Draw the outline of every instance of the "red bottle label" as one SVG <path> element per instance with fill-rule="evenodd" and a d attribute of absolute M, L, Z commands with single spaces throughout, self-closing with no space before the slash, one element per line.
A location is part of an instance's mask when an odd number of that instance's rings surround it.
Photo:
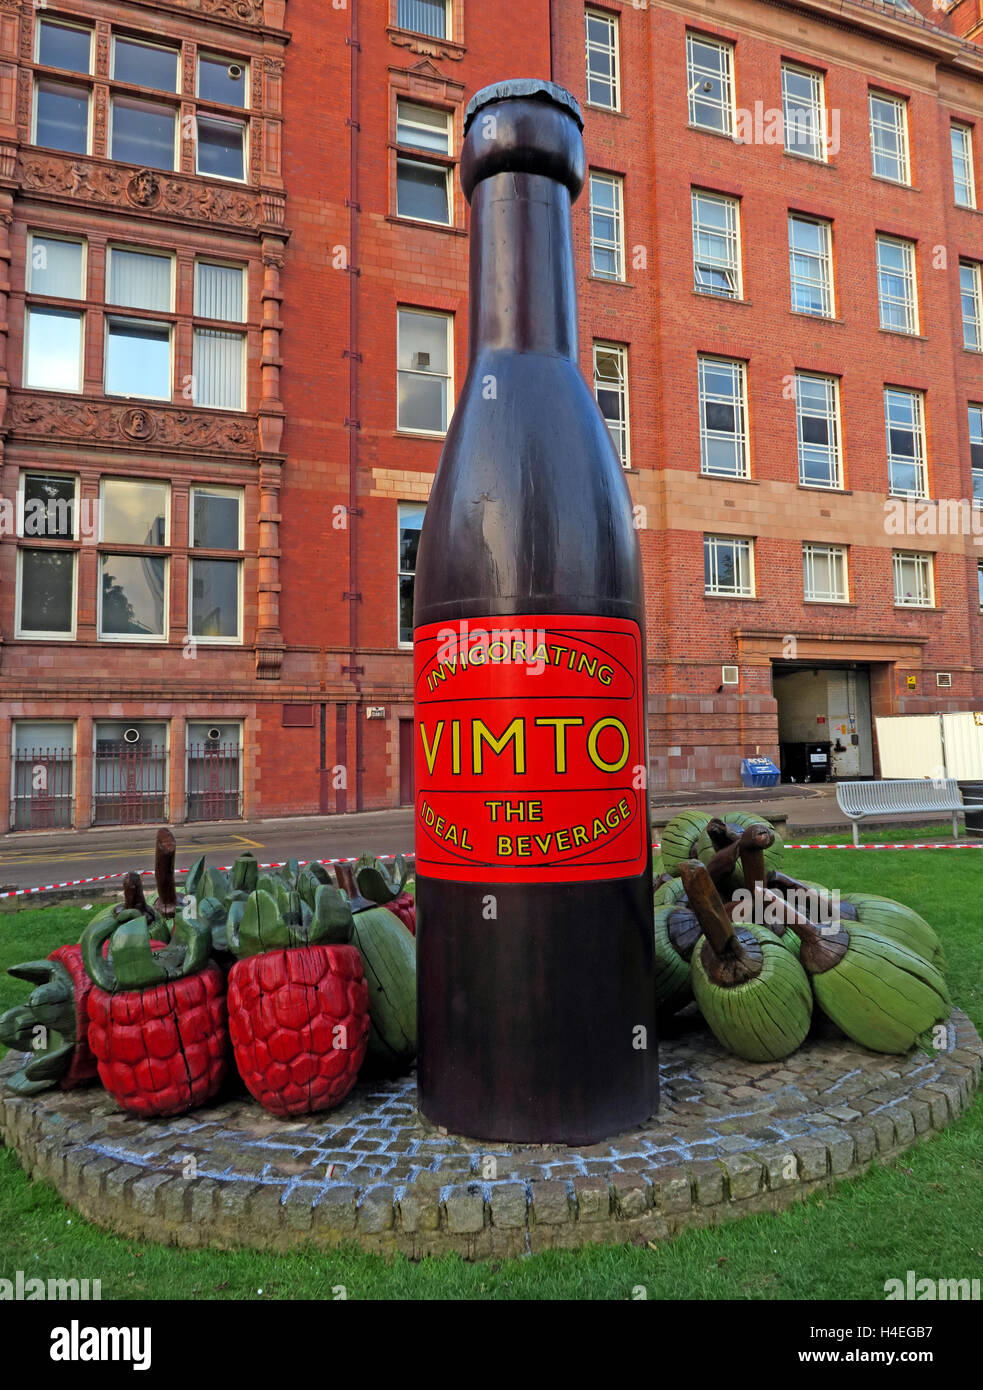
<path fill-rule="evenodd" d="M 636 876 L 645 870 L 648 855 L 647 776 L 641 637 L 636 623 L 620 619 L 559 615 L 519 616 L 426 625 L 415 632 L 415 747 L 416 867 L 420 874 L 461 882 L 571 882 Z"/>

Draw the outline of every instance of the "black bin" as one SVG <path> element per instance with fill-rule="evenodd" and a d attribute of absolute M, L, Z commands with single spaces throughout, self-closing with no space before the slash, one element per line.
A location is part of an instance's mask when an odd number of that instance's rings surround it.
<path fill-rule="evenodd" d="M 831 741 L 821 741 L 806 744 L 806 760 L 808 772 L 808 780 L 814 783 L 820 782 L 824 783 L 829 780 L 831 772 Z"/>
<path fill-rule="evenodd" d="M 959 786 L 966 809 L 965 816 L 965 827 L 967 835 L 983 836 L 983 782 L 959 782 Z"/>

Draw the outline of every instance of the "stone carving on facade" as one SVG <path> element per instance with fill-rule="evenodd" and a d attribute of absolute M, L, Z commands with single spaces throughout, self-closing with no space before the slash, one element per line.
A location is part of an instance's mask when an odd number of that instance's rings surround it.
<path fill-rule="evenodd" d="M 120 443 L 120 439 L 140 443 L 153 442 L 155 446 L 204 450 L 217 449 L 254 453 L 257 446 L 256 422 L 252 417 L 235 417 L 185 409 L 173 410 L 115 405 L 80 400 L 53 400 L 47 397 L 15 396 L 9 405 L 8 422 L 12 430 L 24 434 Z"/>
<path fill-rule="evenodd" d="M 18 88 L 16 118 L 18 127 L 24 131 L 29 130 L 31 121 L 32 89 L 32 75 L 29 69 L 21 68 L 18 73 Z"/>
<path fill-rule="evenodd" d="M 208 16 L 231 19 L 243 22 L 262 25 L 264 20 L 263 0 L 172 0 L 181 8 L 198 11 Z"/>
<path fill-rule="evenodd" d="M 285 261 L 283 253 L 278 252 L 264 252 L 262 258 L 263 266 L 281 271 L 284 267 Z"/>
<path fill-rule="evenodd" d="M 107 167 L 81 159 L 23 154 L 20 161 L 20 176 L 24 191 L 66 196 L 99 204 L 170 212 L 185 218 L 208 223 L 222 223 L 249 228 L 258 227 L 264 219 L 264 201 L 259 194 L 208 185 L 194 179 L 159 175 L 151 170 L 143 169 L 134 171 L 116 166 Z"/>
<path fill-rule="evenodd" d="M 462 61 L 464 54 L 461 50 L 406 34 L 390 30 L 389 35 L 390 41 L 396 46 L 409 49 L 411 52 L 439 60 Z"/>
<path fill-rule="evenodd" d="M 151 170 L 143 169 L 134 173 L 125 185 L 126 197 L 136 206 L 146 209 L 152 209 L 160 202 L 161 194 L 160 180 Z"/>

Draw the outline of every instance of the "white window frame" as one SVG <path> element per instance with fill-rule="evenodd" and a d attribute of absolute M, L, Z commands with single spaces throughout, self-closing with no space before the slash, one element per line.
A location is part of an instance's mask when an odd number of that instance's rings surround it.
<path fill-rule="evenodd" d="M 73 502 L 73 535 L 69 537 L 49 537 L 56 545 L 59 541 L 68 544 L 78 541 L 80 536 L 80 475 L 71 471 L 34 465 L 21 467 L 18 474 L 17 489 L 15 533 L 18 539 L 25 540 L 29 547 L 35 538 L 24 534 L 26 480 L 31 476 L 56 477 L 72 480 L 74 485 Z"/>
<path fill-rule="evenodd" d="M 920 330 L 915 243 L 907 239 L 877 233 L 875 240 L 875 261 L 877 277 L 879 324 L 881 330 L 917 337 Z M 900 272 L 892 267 L 881 267 L 881 250 L 888 246 L 898 248 L 902 251 L 904 263 Z M 905 288 L 904 298 L 882 292 L 882 276 L 898 276 L 899 273 Z M 907 326 L 902 328 L 885 321 L 885 306 L 901 306 Z"/>
<path fill-rule="evenodd" d="M 598 362 L 598 352 L 611 354 L 617 358 L 621 374 L 621 382 L 618 392 L 623 405 L 623 426 L 621 444 L 613 435 L 609 421 L 604 417 L 615 448 L 623 467 L 627 470 L 631 468 L 631 446 L 629 380 L 629 354 L 627 345 L 603 340 L 593 340 L 593 364 L 595 400 L 599 389 L 610 390 L 616 389 L 606 379 L 599 381 L 597 366 Z"/>
<path fill-rule="evenodd" d="M 974 160 L 974 128 L 961 122 L 952 121 L 950 129 L 950 140 L 952 148 L 952 163 L 954 200 L 957 206 L 967 208 L 976 208 L 976 198 Z M 957 156 L 955 145 L 955 138 L 958 132 L 963 151 Z M 968 196 L 965 200 L 959 197 L 960 185 L 965 188 Z M 963 172 L 961 177 L 957 177 L 957 161 L 961 164 Z"/>
<path fill-rule="evenodd" d="M 58 68 L 53 70 L 60 72 L 76 72 L 78 76 L 91 76 L 93 67 L 94 25 L 70 20 L 54 14 L 46 15 L 40 13 L 35 27 L 33 57 L 36 64 L 40 65 L 41 31 L 43 24 L 49 24 L 53 27 L 75 30 L 81 32 L 87 32 L 89 36 L 89 56 L 88 67 L 85 73 L 79 73 L 75 70 Z"/>
<path fill-rule="evenodd" d="M 612 282 L 624 283 L 626 276 L 624 197 L 624 176 L 591 169 L 589 173 L 589 204 L 591 275 Z M 616 240 L 610 241 L 595 234 L 595 204 L 594 195 L 595 185 L 605 184 L 613 190 L 613 210 L 602 208 L 597 209 L 598 217 L 610 217 L 615 222 Z M 595 249 L 613 252 L 616 264 L 616 273 L 612 275 L 598 269 L 595 263 Z"/>
<path fill-rule="evenodd" d="M 188 610 L 187 614 L 188 630 L 188 640 L 198 645 L 209 646 L 242 646 L 244 639 L 244 560 L 230 552 L 226 554 L 218 553 L 197 556 L 190 550 L 188 558 Z M 232 636 L 209 636 L 198 634 L 193 630 L 193 582 L 194 566 L 199 561 L 207 562 L 216 561 L 237 565 L 237 633 Z"/>
<path fill-rule="evenodd" d="M 77 634 L 78 588 L 78 549 L 61 549 L 56 543 L 46 546 L 32 546 L 30 542 L 31 538 L 27 538 L 25 545 L 17 548 L 16 571 L 15 621 L 15 638 L 20 639 L 40 641 L 74 641 Z M 23 576 L 23 557 L 25 550 L 49 550 L 72 555 L 71 626 L 69 631 L 63 633 L 25 629 L 22 624 Z"/>
<path fill-rule="evenodd" d="M 621 111 L 620 23 L 618 15 L 588 6 L 585 10 L 585 58 L 586 104 L 599 109 Z M 594 102 L 590 97 L 591 83 L 589 63 L 589 56 L 593 51 L 605 53 L 610 58 L 611 74 L 610 84 L 613 88 L 613 102 Z M 603 45 L 589 37 L 589 23 L 590 19 L 606 24 L 610 35 L 610 41 Z"/>
<path fill-rule="evenodd" d="M 741 479 L 750 477 L 750 446 L 747 385 L 747 364 L 742 360 L 708 354 L 698 354 L 698 387 L 700 442 L 700 476 Z M 704 387 L 704 367 L 711 364 L 716 366 L 721 365 L 737 369 L 738 390 L 736 395 L 726 398 L 726 402 L 735 408 L 736 428 L 732 437 L 740 444 L 741 465 L 735 472 L 711 470 L 707 466 L 707 445 L 712 432 L 707 429 L 705 407 L 708 399 Z"/>
<path fill-rule="evenodd" d="M 455 403 L 454 372 L 454 340 L 455 316 L 451 312 L 421 308 L 411 304 L 397 303 L 397 349 L 396 353 L 397 389 L 396 405 L 397 421 L 397 432 L 424 438 L 445 438 L 454 411 Z M 401 320 L 403 312 L 440 318 L 445 321 L 447 337 L 447 373 L 421 372 L 399 366 Z M 446 405 L 447 417 L 443 430 L 420 430 L 402 424 L 399 419 L 399 398 L 398 389 L 399 377 L 404 374 L 443 378 L 447 383 L 447 394 Z"/>
<path fill-rule="evenodd" d="M 741 600 L 756 597 L 754 538 L 705 533 L 703 537 L 704 561 L 704 597 L 721 597 Z M 734 547 L 736 560 L 736 579 L 740 578 L 741 567 L 746 568 L 746 585 L 732 589 L 722 588 L 719 582 L 719 564 L 717 553 L 721 546 Z M 706 562 L 708 549 L 711 563 L 711 580 L 706 582 Z"/>
<path fill-rule="evenodd" d="M 250 98 L 250 63 L 248 59 L 200 49 L 195 54 L 195 100 L 226 107 L 230 110 L 248 111 Z M 202 59 L 241 67 L 243 71 L 244 81 L 244 101 L 242 107 L 230 103 L 213 102 L 210 98 L 200 96 L 200 63 Z"/>
<path fill-rule="evenodd" d="M 981 284 L 981 268 L 979 262 L 960 258 L 959 269 L 961 316 L 964 350 L 983 353 L 983 284 Z M 968 291 L 963 282 L 964 272 L 968 272 L 971 283 Z M 967 298 L 971 299 L 971 314 L 966 313 Z M 970 335 L 976 341 L 968 341 Z"/>
<path fill-rule="evenodd" d="M 173 501 L 172 485 L 168 480 L 153 476 L 142 477 L 107 474 L 99 479 L 99 547 L 126 550 L 130 547 L 141 544 L 106 537 L 104 532 L 106 511 L 105 504 L 105 491 L 107 483 L 127 483 L 156 485 L 164 488 L 165 492 L 164 514 L 165 522 L 164 540 L 160 546 L 152 548 L 164 552 L 171 547 L 171 516 Z"/>
<path fill-rule="evenodd" d="M 399 125 L 412 127 L 414 123 L 411 117 L 400 120 L 400 106 L 422 106 L 444 118 L 447 141 L 447 150 L 443 152 L 446 158 L 452 156 L 454 137 L 452 114 L 438 107 L 430 106 L 426 103 L 415 101 L 408 97 L 397 97 L 396 117 L 396 215 L 401 219 L 436 226 L 454 226 L 455 210 L 454 196 L 453 167 L 428 156 L 442 153 L 399 142 Z M 399 206 L 399 174 L 401 165 L 414 165 L 441 173 L 444 179 L 447 210 L 447 217 L 443 220 L 424 218 L 401 212 Z"/>
<path fill-rule="evenodd" d="M 231 556 L 245 549 L 244 541 L 245 533 L 244 515 L 245 509 L 245 489 L 241 487 L 234 487 L 217 484 L 200 483 L 192 484 L 189 490 L 188 541 L 189 553 L 197 549 L 194 531 L 194 503 L 196 494 L 201 493 L 235 499 L 238 503 L 238 528 L 237 545 L 234 550 L 224 552 L 214 547 L 202 547 L 210 552 L 215 551 L 215 558 L 220 558 L 226 553 Z"/>
<path fill-rule="evenodd" d="M 244 185 L 248 182 L 249 172 L 249 152 L 250 124 L 248 120 L 235 118 L 216 114 L 206 109 L 195 109 L 195 172 L 198 176 L 217 179 L 224 182 Z M 243 173 L 240 177 L 215 173 L 210 171 L 204 171 L 199 168 L 199 123 L 203 120 L 223 125 L 234 126 L 242 131 L 242 163 Z"/>
<path fill-rule="evenodd" d="M 77 817 L 76 784 L 77 764 L 78 720 L 74 719 L 15 719 L 11 721 L 10 744 L 10 778 L 9 801 L 13 809 L 16 793 L 17 745 L 18 728 L 24 724 L 50 724 L 60 727 L 70 726 L 71 730 L 71 771 L 69 796 L 71 804 L 70 828 L 77 828 Z"/>
<path fill-rule="evenodd" d="M 927 481 L 927 453 L 925 423 L 924 393 L 916 389 L 891 386 L 884 386 L 884 407 L 888 472 L 888 492 L 890 496 L 907 497 L 922 499 L 929 497 Z M 890 437 L 889 394 L 908 396 L 915 402 L 915 414 L 916 418 L 914 430 L 915 452 L 913 463 L 899 455 L 896 460 L 891 451 Z M 918 483 L 913 491 L 895 488 L 892 473 L 896 461 L 898 467 L 915 467 L 918 472 Z"/>
<path fill-rule="evenodd" d="M 826 123 L 825 88 L 825 77 L 822 72 L 796 64 L 783 62 L 781 69 L 783 127 L 783 144 L 785 152 L 822 163 L 828 163 L 828 147 Z M 787 113 L 791 110 L 810 113 L 810 119 L 816 134 L 818 153 L 807 152 L 797 146 L 789 146 L 790 121 Z M 807 105 L 803 105 L 800 98 L 788 92 L 786 78 L 789 73 L 809 80 L 812 92 L 812 101 Z"/>
<path fill-rule="evenodd" d="M 968 405 L 967 415 L 970 446 L 970 466 L 973 497 L 983 501 L 983 464 L 974 466 L 972 459 L 972 452 L 974 445 L 978 446 L 983 456 L 983 403 L 970 401 Z M 977 437 L 974 437 L 974 413 L 976 411 Z"/>
<path fill-rule="evenodd" d="M 102 383 L 104 396 L 113 400 L 172 401 L 174 393 L 174 323 L 167 321 L 150 318 L 133 318 L 134 311 L 123 308 L 110 310 L 107 306 L 104 316 L 104 343 Z M 168 381 L 169 389 L 165 395 L 155 396 L 147 394 L 131 395 L 109 390 L 107 382 L 110 328 L 114 321 L 147 327 L 164 328 L 168 330 L 169 363 L 168 372 Z"/>
<path fill-rule="evenodd" d="M 220 324 L 246 324 L 248 312 L 248 291 L 249 271 L 248 264 L 206 255 L 195 257 L 194 268 L 194 277 L 192 289 L 192 319 L 203 320 L 207 325 Z M 199 269 L 202 265 L 241 271 L 242 294 L 240 309 L 240 318 L 236 320 L 210 319 L 196 311 L 195 307 L 198 301 L 198 287 Z"/>
<path fill-rule="evenodd" d="M 397 27 L 408 33 L 422 34 L 426 37 L 438 41 L 453 42 L 452 30 L 453 14 L 453 7 L 452 0 L 446 0 L 445 7 L 445 33 L 441 36 L 435 36 L 427 34 L 423 31 L 412 29 L 407 29 L 399 23 L 399 8 L 398 0 L 395 6 L 394 20 Z"/>
<path fill-rule="evenodd" d="M 423 507 L 425 517 L 427 502 L 417 502 L 399 501 L 397 505 L 396 550 L 396 616 L 397 646 L 403 650 L 411 650 L 414 644 L 412 638 L 404 641 L 400 636 L 400 625 L 401 619 L 400 604 L 401 579 L 413 577 L 415 586 L 416 570 L 411 572 L 402 568 L 401 562 L 400 533 L 404 529 L 401 521 L 403 507 Z"/>
<path fill-rule="evenodd" d="M 839 379 L 824 373 L 802 371 L 795 373 L 796 394 L 795 399 L 797 440 L 800 486 L 825 489 L 831 491 L 843 489 L 842 432 L 840 422 L 840 406 Z M 804 465 L 804 453 L 806 449 L 816 449 L 822 446 L 806 443 L 803 437 L 803 420 L 807 414 L 817 416 L 815 411 L 804 412 L 800 386 L 802 380 L 822 382 L 826 389 L 827 408 L 822 417 L 826 420 L 831 443 L 826 447 L 830 463 L 830 475 L 833 481 L 823 483 L 807 478 Z"/>
<path fill-rule="evenodd" d="M 885 92 L 869 90 L 868 108 L 872 175 L 877 178 L 910 187 L 911 177 L 908 123 L 908 103 L 904 99 Z M 897 158 L 899 169 L 898 178 L 877 171 L 878 154 L 883 159 L 892 159 L 896 157 L 889 151 L 881 150 L 878 145 L 878 132 L 883 129 L 892 129 L 898 134 L 898 151 Z M 894 108 L 896 117 L 891 126 L 879 115 L 875 117 L 874 102 L 881 102 Z"/>
<path fill-rule="evenodd" d="M 97 599 L 97 641 L 108 643 L 166 644 L 169 640 L 171 572 L 171 555 L 162 548 L 151 557 L 163 559 L 163 598 L 162 633 L 143 635 L 131 633 L 119 634 L 109 634 L 103 631 L 103 562 L 109 555 L 121 555 L 127 558 L 143 558 L 139 556 L 132 556 L 125 548 L 119 549 L 100 549 L 96 575 Z"/>
<path fill-rule="evenodd" d="M 894 550 L 892 554 L 894 601 L 895 607 L 935 608 L 935 604 L 933 555 L 929 552 L 907 551 Z M 903 563 L 914 563 L 919 579 L 919 595 L 925 594 L 924 600 L 918 596 L 913 598 L 903 595 Z"/>
<path fill-rule="evenodd" d="M 84 156 L 91 156 L 92 147 L 93 105 L 91 87 L 86 86 L 80 81 L 73 82 L 66 79 L 52 77 L 44 73 L 39 73 L 35 75 L 32 95 L 31 144 L 46 149 L 56 147 L 40 146 L 37 138 L 38 92 L 42 84 L 73 87 L 85 95 L 87 108 Z M 73 155 L 74 151 L 57 151 L 64 155 Z M 80 153 L 75 157 L 83 157 Z"/>
<path fill-rule="evenodd" d="M 807 542 L 803 542 L 802 548 L 803 562 L 803 587 L 804 603 L 845 604 L 850 603 L 848 554 L 845 546 Z M 823 590 L 818 587 L 816 581 L 816 560 L 825 560 L 828 566 L 828 573 L 832 576 L 834 565 L 838 572 L 839 588 Z"/>
<path fill-rule="evenodd" d="M 733 44 L 696 32 L 686 32 L 686 74 L 689 124 L 697 129 L 711 131 L 733 137 L 735 131 L 735 50 Z M 697 88 L 710 78 L 720 79 L 722 89 L 720 101 L 710 100 L 708 93 L 702 93 L 698 100 L 704 104 L 718 107 L 725 120 L 723 125 L 707 124 L 697 119 Z M 718 72 L 696 61 L 694 45 L 717 49 L 725 58 Z"/>
<path fill-rule="evenodd" d="M 166 107 L 172 112 L 174 119 L 174 133 L 171 169 L 154 167 L 155 172 L 160 173 L 176 172 L 179 168 L 178 150 L 180 135 L 179 109 L 171 103 L 159 100 L 156 95 L 157 89 L 147 89 L 150 94 L 137 96 L 127 91 L 117 93 L 111 90 L 109 100 L 107 145 L 109 159 L 118 160 L 124 163 L 128 162 L 114 152 L 114 113 L 116 100 L 121 98 L 124 102 L 132 100 L 141 102 L 145 104 Z"/>
<path fill-rule="evenodd" d="M 694 291 L 718 298 L 741 300 L 743 296 L 740 215 L 740 199 L 694 186 L 691 191 Z M 723 231 L 708 224 L 705 229 L 706 234 L 725 238 L 730 253 L 727 262 L 717 262 L 709 256 L 700 254 L 699 237 L 704 229 L 698 209 L 701 202 L 715 203 L 726 207 L 726 226 Z M 733 289 L 731 294 L 700 283 L 700 274 L 703 269 L 715 270 L 732 279 Z"/>
<path fill-rule="evenodd" d="M 983 560 L 978 561 L 977 573 L 978 577 L 978 595 L 980 611 L 983 612 Z"/>
<path fill-rule="evenodd" d="M 160 42 L 141 36 L 123 33 L 113 33 L 110 60 L 110 81 L 125 81 L 116 77 L 115 64 L 117 43 L 121 41 L 139 46 L 169 52 L 175 54 L 175 90 L 152 88 L 142 81 L 139 85 L 142 90 L 150 94 L 165 93 L 172 95 L 182 95 L 182 78 L 183 74 L 182 51 L 180 42 Z M 128 87 L 136 84 L 126 83 Z"/>
<path fill-rule="evenodd" d="M 46 299 L 58 299 L 58 296 L 45 295 L 43 291 L 34 290 L 32 283 L 35 238 L 45 241 L 59 241 L 80 246 L 82 250 L 81 263 L 80 291 L 77 302 L 83 303 L 86 298 L 88 249 L 87 237 L 66 235 L 60 232 L 47 232 L 37 227 L 28 231 L 27 238 L 27 256 L 25 285 L 26 293 Z"/>
<path fill-rule="evenodd" d="M 827 219 L 791 212 L 788 216 L 789 269 L 790 281 L 790 303 L 792 312 L 815 318 L 835 318 L 836 312 L 832 249 L 832 223 Z M 824 249 L 818 253 L 798 249 L 792 244 L 793 223 L 807 224 L 821 228 Z M 795 300 L 795 284 L 807 285 L 813 284 L 818 286 L 823 301 L 827 307 L 827 312 L 817 313 L 797 306 Z M 822 269 L 824 275 L 810 282 L 794 275 L 793 260 L 795 256 L 804 257 Z"/>
<path fill-rule="evenodd" d="M 25 389 L 44 391 L 50 390 L 65 394 L 81 394 L 84 386 L 85 356 L 85 327 L 86 313 L 82 310 L 78 310 L 79 328 L 79 371 L 76 387 L 64 387 L 33 384 L 28 381 L 28 368 L 30 357 L 30 328 L 32 312 L 36 309 L 41 310 L 49 309 L 68 314 L 76 312 L 57 305 L 35 304 L 28 303 L 25 308 L 22 372 L 22 382 Z"/>
<path fill-rule="evenodd" d="M 107 315 L 117 317 L 122 313 L 133 312 L 140 314 L 175 313 L 176 255 L 170 250 L 149 245 L 133 245 L 123 242 L 110 241 L 107 245 L 104 292 L 104 304 Z M 169 260 L 170 264 L 168 303 L 166 309 L 143 309 L 133 306 L 117 304 L 109 299 L 112 276 L 112 258 L 117 251 Z"/>

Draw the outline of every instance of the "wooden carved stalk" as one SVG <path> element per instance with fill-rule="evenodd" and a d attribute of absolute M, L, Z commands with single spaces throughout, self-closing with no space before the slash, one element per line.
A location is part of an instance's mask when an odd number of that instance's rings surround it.
<path fill-rule="evenodd" d="M 171 831 L 166 828 L 160 828 L 157 833 L 155 848 L 155 879 L 158 896 L 156 907 L 159 914 L 166 917 L 173 917 L 177 909 L 177 895 L 175 881 L 176 842 Z"/>
<path fill-rule="evenodd" d="M 791 928 L 801 941 L 800 961 L 813 974 L 823 973 L 839 963 L 845 954 L 849 945 L 849 934 L 843 929 L 819 928 L 783 898 L 765 888 L 762 896 L 769 919 L 776 920 L 778 927 Z"/>
<path fill-rule="evenodd" d="M 699 860 L 688 860 L 680 864 L 680 871 L 691 907 L 700 923 L 705 939 L 701 960 L 708 977 L 713 983 L 726 987 L 738 985 L 759 975 L 763 964 L 761 952 L 742 943 L 725 908 L 709 871 Z"/>
<path fill-rule="evenodd" d="M 722 818 L 717 817 L 708 822 L 706 832 L 716 852 L 723 849 L 735 842 L 739 837 L 736 831 L 729 827 Z"/>
<path fill-rule="evenodd" d="M 707 866 L 710 876 L 719 889 L 729 895 L 735 868 L 740 857 L 744 851 L 760 849 L 762 853 L 774 842 L 774 831 L 769 827 L 762 825 L 752 825 L 744 829 L 740 836 L 715 852 Z"/>
<path fill-rule="evenodd" d="M 771 870 L 767 876 L 767 888 L 787 898 L 789 892 L 798 895 L 802 901 L 809 902 L 818 892 L 822 904 L 829 895 L 831 891 L 825 888 L 810 888 L 807 884 L 790 877 L 779 871 Z M 838 915 L 842 920 L 859 921 L 859 911 L 855 904 L 843 902 L 838 907 Z"/>
<path fill-rule="evenodd" d="M 143 913 L 147 920 L 152 922 L 156 915 L 147 902 L 145 897 L 140 875 L 134 871 L 129 871 L 124 874 L 122 883 L 123 891 L 123 899 L 122 910 L 136 909 Z"/>
<path fill-rule="evenodd" d="M 354 872 L 354 864 L 345 862 L 335 865 L 335 872 L 339 887 L 348 895 L 351 910 L 353 914 L 377 906 L 361 894 Z"/>

